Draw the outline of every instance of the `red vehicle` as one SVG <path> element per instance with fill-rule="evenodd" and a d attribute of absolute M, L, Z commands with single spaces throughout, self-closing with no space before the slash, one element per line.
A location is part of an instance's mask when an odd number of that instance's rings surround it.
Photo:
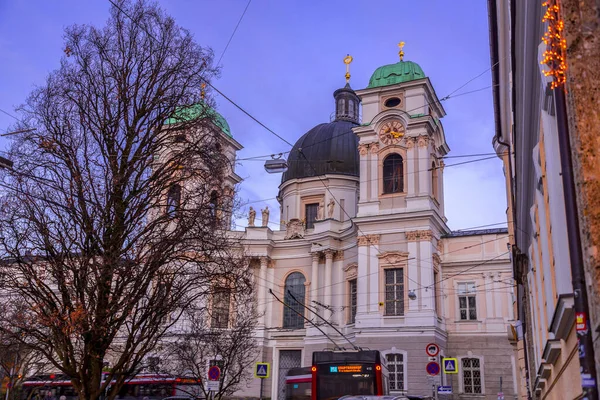
<path fill-rule="evenodd" d="M 312 382 L 311 367 L 303 367 L 301 368 L 292 368 L 288 373 L 286 377 L 285 396 L 285 400 L 311 400 L 311 388 Z"/>
<path fill-rule="evenodd" d="M 128 380 L 119 392 L 117 398 L 131 400 L 142 400 L 146 398 L 149 400 L 159 400 L 171 396 L 185 396 L 195 397 L 200 391 L 200 386 L 201 382 L 196 379 L 184 378 L 163 374 L 139 374 Z M 58 400 L 61 396 L 65 396 L 67 400 L 74 400 L 78 399 L 78 394 L 74 389 L 69 378 L 63 375 L 55 374 L 44 374 L 31 377 L 22 383 L 23 390 L 21 400 L 51 400 L 49 399 Z"/>
<path fill-rule="evenodd" d="M 313 353 L 313 361 L 311 369 L 312 375 L 312 381 L 311 400 L 334 400 L 346 395 L 387 395 L 389 391 L 389 382 L 387 365 L 385 359 L 379 351 L 370 350 L 322 351 Z"/>

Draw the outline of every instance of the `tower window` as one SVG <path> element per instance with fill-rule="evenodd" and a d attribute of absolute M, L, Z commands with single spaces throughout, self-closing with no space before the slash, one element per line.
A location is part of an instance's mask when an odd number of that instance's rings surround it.
<path fill-rule="evenodd" d="M 385 158 L 383 164 L 383 176 L 384 194 L 395 193 L 400 193 L 404 190 L 403 186 L 404 182 L 403 169 L 403 158 L 398 154 L 393 153 Z"/>
<path fill-rule="evenodd" d="M 286 278 L 285 283 L 284 301 L 289 306 L 284 306 L 283 313 L 283 328 L 302 329 L 304 326 L 304 317 L 305 287 L 305 276 L 298 272 L 293 272 Z M 294 296 L 296 300 L 290 295 L 290 292 Z"/>
<path fill-rule="evenodd" d="M 306 204 L 305 209 L 306 225 L 306 229 L 309 229 L 314 228 L 314 224 L 317 219 L 318 213 L 319 204 L 317 203 L 313 203 L 309 204 Z"/>
<path fill-rule="evenodd" d="M 400 98 L 396 97 L 392 97 L 392 98 L 387 99 L 384 104 L 385 107 L 390 108 L 397 107 L 401 102 Z"/>
<path fill-rule="evenodd" d="M 210 201 L 209 205 L 210 209 L 210 216 L 213 223 L 217 222 L 218 210 L 218 195 L 216 191 L 212 191 L 210 197 Z"/>
<path fill-rule="evenodd" d="M 431 193 L 434 198 L 439 201 L 438 196 L 438 166 L 437 168 L 435 162 L 432 162 L 431 171 L 432 188 L 432 192 Z"/>
<path fill-rule="evenodd" d="M 181 199 L 181 186 L 177 184 L 173 184 L 169 189 L 167 196 L 167 214 L 174 215 L 177 211 L 180 205 Z"/>

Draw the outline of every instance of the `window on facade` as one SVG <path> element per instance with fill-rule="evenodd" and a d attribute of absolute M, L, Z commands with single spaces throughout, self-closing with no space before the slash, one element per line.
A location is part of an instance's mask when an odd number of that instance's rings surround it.
<path fill-rule="evenodd" d="M 218 195 L 216 191 L 212 191 L 210 195 L 210 199 L 209 203 L 210 213 L 211 222 L 216 224 L 218 213 Z"/>
<path fill-rule="evenodd" d="M 230 308 L 231 296 L 231 290 L 228 288 L 216 288 L 213 294 L 212 300 L 212 304 L 211 327 L 216 328 L 225 329 L 229 327 Z"/>
<path fill-rule="evenodd" d="M 350 301 L 349 307 L 350 309 L 349 322 L 350 324 L 355 323 L 355 319 L 357 308 L 357 279 L 354 279 L 349 281 L 349 291 L 350 297 L 349 301 Z"/>
<path fill-rule="evenodd" d="M 404 277 L 402 268 L 397 268 L 395 269 L 385 269 L 385 314 L 393 316 L 404 316 Z"/>
<path fill-rule="evenodd" d="M 403 158 L 398 154 L 393 153 L 387 156 L 383 163 L 383 182 L 384 188 L 383 192 L 386 194 L 391 193 L 398 193 L 403 192 L 404 177 L 403 174 Z"/>
<path fill-rule="evenodd" d="M 462 363 L 463 383 L 464 393 L 478 394 L 482 394 L 481 373 L 480 360 L 477 358 L 463 358 Z"/>
<path fill-rule="evenodd" d="M 305 277 L 300 272 L 294 272 L 287 277 L 285 282 L 284 301 L 289 307 L 284 306 L 283 313 L 283 328 L 302 329 L 304 326 L 304 309 L 303 305 L 305 300 Z M 288 293 L 291 292 L 297 301 Z"/>
<path fill-rule="evenodd" d="M 305 208 L 306 228 L 307 229 L 309 229 L 314 228 L 314 224 L 317 219 L 318 213 L 319 204 L 317 203 L 313 203 L 309 204 L 306 204 Z"/>
<path fill-rule="evenodd" d="M 388 366 L 389 376 L 389 387 L 390 391 L 401 391 L 405 390 L 404 371 L 404 354 L 393 353 L 395 354 L 388 354 L 386 357 Z"/>
<path fill-rule="evenodd" d="M 177 184 L 173 184 L 169 189 L 167 196 L 167 214 L 174 215 L 177 211 L 180 205 L 181 199 L 181 186 Z"/>
<path fill-rule="evenodd" d="M 477 320 L 476 303 L 476 296 L 475 283 L 471 282 L 464 283 L 458 283 L 458 289 L 459 311 L 461 320 Z"/>

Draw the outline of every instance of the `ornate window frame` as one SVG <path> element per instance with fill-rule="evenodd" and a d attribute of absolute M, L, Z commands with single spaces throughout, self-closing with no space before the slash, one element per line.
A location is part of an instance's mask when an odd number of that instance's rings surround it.
<path fill-rule="evenodd" d="M 408 170 L 407 149 L 400 145 L 390 145 L 378 150 L 377 154 L 378 182 L 378 189 L 380 198 L 403 196 L 407 196 L 408 178 Z M 383 168 L 385 159 L 392 154 L 397 154 L 402 157 L 403 175 L 403 186 L 402 191 L 393 193 L 384 193 L 384 173 Z"/>
<path fill-rule="evenodd" d="M 358 265 L 355 261 L 345 266 L 343 269 L 345 275 L 345 279 L 347 291 L 346 299 L 345 303 L 348 311 L 345 314 L 346 325 L 350 325 L 356 323 L 352 321 L 351 293 L 351 289 L 350 282 L 356 279 L 357 289 L 357 304 L 358 302 Z"/>
<path fill-rule="evenodd" d="M 380 272 L 379 277 L 379 303 L 384 305 L 381 310 L 383 317 L 390 318 L 404 318 L 407 310 L 408 300 L 408 280 L 406 279 L 408 272 L 408 262 L 409 252 L 403 252 L 391 251 L 382 253 L 377 256 L 379 259 L 379 268 Z M 402 315 L 386 315 L 385 310 L 385 272 L 389 269 L 399 269 L 400 267 L 403 271 L 403 280 L 404 288 L 403 293 L 404 309 Z"/>

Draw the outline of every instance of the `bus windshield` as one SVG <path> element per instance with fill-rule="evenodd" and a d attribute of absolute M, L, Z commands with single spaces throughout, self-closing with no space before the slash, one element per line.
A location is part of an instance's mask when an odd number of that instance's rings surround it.
<path fill-rule="evenodd" d="M 376 394 L 375 364 L 362 363 L 353 365 L 321 364 L 317 371 L 318 388 L 317 399 L 322 400 L 337 399 L 344 395 L 372 395 Z"/>

